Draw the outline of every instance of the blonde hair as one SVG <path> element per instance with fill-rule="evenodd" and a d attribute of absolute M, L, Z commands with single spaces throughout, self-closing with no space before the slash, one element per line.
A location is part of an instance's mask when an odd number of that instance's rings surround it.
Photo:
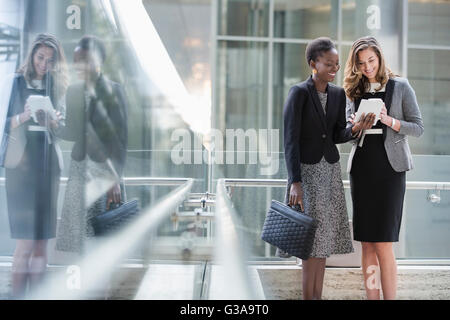
<path fill-rule="evenodd" d="M 370 83 L 366 76 L 364 76 L 358 67 L 358 53 L 361 51 L 369 48 L 373 50 L 378 57 L 379 61 L 379 68 L 375 78 L 382 85 L 376 89 L 377 91 L 384 87 L 390 78 L 396 77 L 395 76 L 387 65 L 380 45 L 374 37 L 370 36 L 366 36 L 358 39 L 353 44 L 346 63 L 344 74 L 344 89 L 347 96 L 349 98 L 353 101 L 363 96 L 363 95 L 370 87 Z"/>
<path fill-rule="evenodd" d="M 45 46 L 53 49 L 54 55 L 54 60 L 53 67 L 49 72 L 51 79 L 46 79 L 47 75 L 45 75 L 43 80 L 50 84 L 47 80 L 51 80 L 51 87 L 53 89 L 52 96 L 58 101 L 65 93 L 68 86 L 68 80 L 66 59 L 64 53 L 64 51 L 59 41 L 53 35 L 42 33 L 44 34 L 39 34 L 33 42 L 29 51 L 26 59 L 22 66 L 19 68 L 17 72 L 23 75 L 27 82 L 33 87 L 32 80 L 35 79 L 37 74 L 34 67 L 33 58 L 39 48 Z"/>

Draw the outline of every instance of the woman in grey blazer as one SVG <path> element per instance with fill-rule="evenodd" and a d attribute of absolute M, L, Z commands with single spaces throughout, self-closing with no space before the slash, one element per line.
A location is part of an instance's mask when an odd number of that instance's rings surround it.
<path fill-rule="evenodd" d="M 57 202 L 59 190 L 60 174 L 62 167 L 62 157 L 56 134 L 64 122 L 65 94 L 67 87 L 67 71 L 64 51 L 60 43 L 52 34 L 39 34 L 32 43 L 26 59 L 14 76 L 0 151 L 0 166 L 5 166 L 6 195 L 11 236 L 16 242 L 11 273 L 11 297 L 15 299 L 24 297 L 27 291 L 34 289 L 40 284 L 46 270 L 47 262 L 47 247 L 49 239 L 56 238 Z M 34 118 L 27 98 L 31 96 L 48 96 L 54 107 L 54 118 L 47 111 L 37 110 Z"/>
<path fill-rule="evenodd" d="M 365 287 L 368 299 L 380 299 L 380 281 L 384 299 L 396 299 L 397 277 L 396 263 L 392 243 L 398 241 L 406 186 L 406 171 L 413 169 L 412 157 L 408 143 L 408 135 L 419 137 L 423 132 L 424 128 L 415 93 L 407 79 L 395 76 L 387 66 L 380 45 L 374 37 L 363 37 L 354 42 L 346 64 L 344 83 L 347 98 L 347 115 L 349 126 L 353 124 L 354 115 L 358 108 L 362 99 L 379 98 L 384 102 L 379 121 L 370 129 L 361 131 L 353 142 L 347 169 L 350 175 L 350 180 L 353 208 L 353 221 L 354 239 L 362 242 L 362 266 L 365 282 Z"/>

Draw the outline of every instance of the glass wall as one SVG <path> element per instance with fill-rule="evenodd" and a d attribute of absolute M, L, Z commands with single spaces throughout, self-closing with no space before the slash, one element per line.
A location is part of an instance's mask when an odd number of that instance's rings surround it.
<path fill-rule="evenodd" d="M 450 69 L 447 62 L 450 55 L 450 39 L 448 35 L 450 5 L 450 1 L 408 1 L 407 60 L 407 74 L 410 82 L 416 92 L 425 125 L 425 131 L 421 139 L 410 139 L 410 145 L 416 156 L 416 168 L 408 178 L 412 180 L 437 181 L 449 181 L 450 171 L 450 149 L 448 123 L 450 119 L 450 94 L 448 89 L 450 82 Z M 439 244 L 450 243 L 448 228 L 450 222 L 449 215 L 450 210 L 449 191 L 440 192 L 441 200 L 440 204 L 427 202 L 424 196 L 423 192 L 410 190 L 408 194 L 406 205 L 409 209 L 406 218 L 406 231 L 405 235 L 407 256 L 416 257 L 427 256 L 444 258 L 449 256 L 448 246 Z M 419 228 L 426 231 L 422 233 L 418 232 Z"/>
<path fill-rule="evenodd" d="M 273 35 L 278 38 L 297 39 L 307 39 L 319 37 L 325 34 L 334 39 L 337 37 L 338 13 L 337 2 L 328 0 L 312 1 L 303 1 L 288 0 L 284 1 L 274 1 L 274 26 Z"/>
<path fill-rule="evenodd" d="M 264 174 L 257 170 L 251 170 L 251 165 L 239 167 L 235 165 L 217 166 L 221 174 L 213 177 L 221 177 L 259 179 L 286 178 L 282 133 L 283 127 L 282 110 L 289 88 L 296 83 L 306 80 L 310 73 L 304 54 L 307 42 L 319 36 L 330 36 L 337 44 L 340 55 L 341 69 L 335 82 L 342 85 L 344 67 L 352 42 L 359 37 L 373 34 L 380 42 L 389 65 L 394 73 L 408 78 L 416 93 L 425 125 L 425 134 L 419 138 L 410 137 L 409 141 L 413 155 L 415 168 L 407 174 L 407 181 L 423 181 L 445 182 L 450 180 L 450 150 L 447 125 L 450 109 L 448 91 L 448 67 L 446 63 L 450 50 L 447 36 L 450 1 L 355 1 L 351 0 L 305 1 L 273 0 L 256 7 L 255 1 L 219 1 L 217 7 L 218 24 L 216 60 L 214 112 L 216 128 L 235 128 L 237 123 L 244 130 L 260 128 L 262 123 L 269 129 L 279 130 L 279 141 L 277 158 L 279 162 L 277 171 Z M 440 203 L 428 201 L 429 196 L 439 192 L 434 191 L 408 189 L 405 201 L 401 239 L 396 249 L 398 258 L 412 259 L 419 258 L 449 258 L 449 206 L 448 191 L 440 191 Z M 285 188 L 255 188 L 243 187 L 234 189 L 233 201 L 243 217 L 243 224 L 253 245 L 253 254 L 256 259 L 274 258 L 274 250 L 258 238 L 271 199 L 284 200 Z M 341 153 L 342 179 L 349 180 L 345 170 L 350 144 L 339 145 Z M 258 26 L 264 26 L 263 32 L 254 33 L 255 24 L 249 24 L 249 17 L 259 16 Z M 239 30 L 222 28 L 221 22 L 232 19 Z M 346 189 L 349 219 L 352 215 L 350 192 Z M 249 89 L 249 83 L 243 80 L 253 76 L 259 81 Z M 236 3 L 247 9 L 245 17 L 239 14 Z M 254 54 L 256 49 L 260 51 L 250 63 L 244 58 Z M 231 68 L 227 66 L 245 64 L 244 68 Z M 250 117 L 243 110 L 255 110 Z M 261 56 L 268 60 L 260 66 Z"/>
<path fill-rule="evenodd" d="M 79 81 L 74 63 L 74 52 L 83 36 L 92 34 L 103 41 L 106 51 L 106 57 L 101 70 L 104 76 L 122 87 L 127 104 L 127 130 L 128 138 L 125 167 L 122 177 L 129 178 L 193 178 L 195 182 L 191 192 L 204 192 L 208 190 L 208 170 L 206 162 L 194 163 L 191 150 L 196 147 L 201 154 L 205 150 L 200 139 L 211 125 L 211 98 L 210 53 L 211 5 L 207 1 L 134 1 L 126 5 L 124 1 L 83 0 L 79 1 L 64 0 L 12 1 L 1 1 L 0 18 L 1 41 L 0 64 L 2 77 L 13 73 L 24 63 L 32 42 L 39 33 L 51 33 L 59 40 L 64 50 L 67 62 L 69 88 Z M 1 181 L 0 204 L 0 255 L 12 256 L 16 242 L 11 238 L 5 189 L 4 169 L 0 168 Z M 155 186 L 148 183 L 145 185 L 126 185 L 126 199 L 138 198 L 141 209 L 154 203 L 175 187 Z M 60 143 L 65 164 L 61 174 L 63 181 L 70 176 L 73 143 L 61 138 Z M 58 221 L 60 221 L 65 199 L 65 182 L 59 190 L 58 203 Z M 186 154 L 190 158 L 180 162 L 184 154 L 174 147 L 183 143 L 187 144 Z M 165 233 L 172 231 L 174 227 L 169 223 L 159 231 Z"/>
<path fill-rule="evenodd" d="M 203 136 L 211 129 L 211 1 L 191 1 L 25 0 L 0 0 L 0 82 L 12 75 L 26 62 L 37 34 L 45 33 L 53 35 L 64 49 L 67 65 L 67 86 L 63 103 L 66 107 L 66 125 L 82 125 L 81 134 L 72 138 L 56 132 L 54 136 L 61 148 L 64 166 L 61 172 L 61 183 L 58 191 L 45 192 L 45 196 L 56 196 L 56 215 L 40 223 L 52 230 L 54 217 L 57 227 L 56 236 L 52 234 L 43 236 L 50 239 L 46 248 L 51 272 L 58 265 L 77 267 L 103 237 L 93 234 L 91 221 L 84 231 L 82 220 L 107 211 L 107 203 L 115 185 L 121 182 L 121 201 L 137 199 L 141 214 L 146 212 L 188 178 L 193 178 L 192 193 L 211 191 L 207 161 L 198 161 L 207 150 L 203 143 Z M 210 226 L 203 221 L 192 224 L 192 219 L 179 220 L 170 219 L 170 214 L 180 212 L 194 213 L 192 208 L 183 206 L 181 202 L 158 226 L 155 234 L 147 234 L 143 241 L 126 253 L 125 257 L 140 262 L 149 260 L 149 251 L 165 259 L 178 259 L 178 265 L 189 264 L 196 270 L 204 269 L 200 263 L 190 262 L 190 250 L 195 239 L 210 236 Z M 8 169 L 0 168 L 0 262 L 17 262 L 13 255 L 20 240 L 31 236 L 13 234 L 15 228 L 12 224 L 13 207 L 23 191 L 24 199 L 33 198 L 46 184 L 41 180 L 33 179 L 14 188 L 15 179 L 8 175 Z M 1 107 L 1 132 L 9 108 L 10 92 L 2 82 Z M 123 139 L 126 137 L 123 174 L 118 173 L 113 159 Z M 10 294 L 2 288 L 14 288 L 9 275 L 2 272 L 0 298 Z M 85 237 L 83 246 L 69 248 L 57 243 L 68 234 L 75 235 L 69 242 L 73 244 Z M 48 133 L 47 127 L 29 120 L 26 124 L 26 131 L 40 130 Z M 112 257 L 126 249 L 119 247 L 129 242 L 134 235 L 130 234 L 130 238 L 116 244 L 110 252 Z M 93 36 L 104 45 L 104 51 L 96 42 L 85 45 L 79 41 L 86 36 Z M 57 56 L 52 52 L 45 65 L 49 72 L 60 71 L 52 66 Z M 122 259 L 103 266 L 101 273 L 110 272 Z M 106 167 L 116 174 L 108 181 L 103 171 L 92 171 Z M 107 148 L 106 159 L 95 159 L 94 154 L 103 152 Z M 99 267 L 111 257 L 95 258 Z M 14 194 L 14 199 L 7 195 L 5 184 Z M 53 79 L 53 73 L 47 73 L 44 79 Z M 77 155 L 80 148 L 84 153 L 81 160 Z M 162 270 L 161 280 L 168 275 Z M 103 128 L 113 129 L 104 134 Z M 96 80 L 92 86 L 89 82 L 91 78 Z M 51 159 L 43 151 L 46 161 Z M 134 298 L 133 292 L 125 298 Z M 74 187 L 74 181 L 82 182 Z M 82 229 L 76 229 L 79 221 Z M 81 115 L 81 120 L 72 114 Z M 22 220 L 20 225 L 29 225 Z M 33 59 L 39 55 L 33 52 Z"/>

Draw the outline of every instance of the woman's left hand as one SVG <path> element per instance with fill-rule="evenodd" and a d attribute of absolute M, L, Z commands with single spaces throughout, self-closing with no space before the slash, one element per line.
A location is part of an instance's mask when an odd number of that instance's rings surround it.
<path fill-rule="evenodd" d="M 115 184 L 107 193 L 107 197 L 106 210 L 109 210 L 112 203 L 120 203 L 121 199 L 121 191 L 120 184 Z"/>
<path fill-rule="evenodd" d="M 392 118 L 391 117 L 387 115 L 387 110 L 384 104 L 383 106 L 380 115 L 380 119 L 381 123 L 382 123 L 390 127 L 392 122 Z"/>

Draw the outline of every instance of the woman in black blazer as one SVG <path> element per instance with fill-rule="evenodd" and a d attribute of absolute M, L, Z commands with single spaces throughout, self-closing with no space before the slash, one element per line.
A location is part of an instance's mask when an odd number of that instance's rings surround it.
<path fill-rule="evenodd" d="M 122 178 L 127 149 L 127 102 L 126 97 L 120 85 L 110 80 L 101 73 L 101 68 L 106 56 L 105 48 L 101 40 L 92 36 L 85 36 L 79 42 L 74 52 L 74 62 L 76 71 L 82 81 L 70 86 L 66 94 L 67 108 L 66 126 L 62 129 L 60 134 L 63 139 L 75 142 L 71 154 L 71 166 L 57 238 L 57 250 L 82 253 L 87 238 L 94 236 L 93 226 L 90 220 L 97 215 L 109 209 L 112 203 L 118 203 L 124 200 L 124 188 Z"/>
<path fill-rule="evenodd" d="M 343 254 L 353 252 L 339 161 L 339 152 L 335 144 L 346 142 L 351 139 L 353 134 L 370 125 L 373 115 L 368 115 L 364 120 L 347 127 L 346 118 L 346 97 L 343 89 L 330 83 L 334 78 L 340 67 L 338 53 L 334 44 L 329 38 L 318 38 L 309 43 L 306 49 L 306 59 L 314 74 L 306 80 L 292 87 L 284 106 L 284 139 L 285 155 L 288 177 L 285 202 L 318 220 L 318 227 L 310 259 L 302 261 L 303 279 L 303 299 L 321 299 L 326 258 L 333 254 Z"/>

